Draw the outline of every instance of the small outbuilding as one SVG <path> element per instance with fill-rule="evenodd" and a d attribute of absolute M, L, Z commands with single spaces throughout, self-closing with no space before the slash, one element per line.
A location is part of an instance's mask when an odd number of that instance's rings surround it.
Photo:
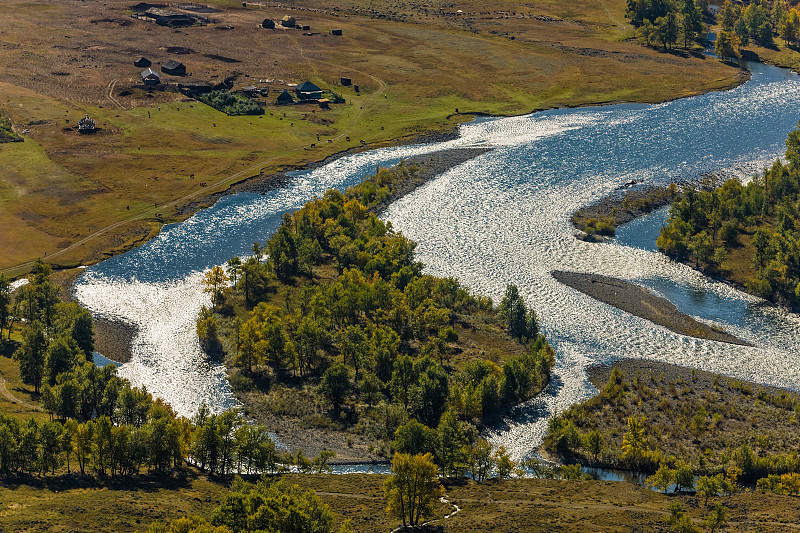
<path fill-rule="evenodd" d="M 276 103 L 279 105 L 286 105 L 293 104 L 294 100 L 289 92 L 285 88 L 282 93 L 277 97 Z"/>
<path fill-rule="evenodd" d="M 186 75 L 186 66 L 179 62 L 174 60 L 171 60 L 161 66 L 161 71 L 167 74 L 175 76 L 182 76 Z"/>
<path fill-rule="evenodd" d="M 284 27 L 291 28 L 295 27 L 296 25 L 296 21 L 294 17 L 287 15 L 281 19 L 280 25 Z"/>
<path fill-rule="evenodd" d="M 332 31 L 331 29 L 331 34 L 335 36 L 340 36 L 343 34 L 343 30 L 341 29 L 333 29 Z"/>
<path fill-rule="evenodd" d="M 152 65 L 151 61 L 144 57 L 140 57 L 138 60 L 134 61 L 134 66 L 142 68 L 146 68 L 151 66 Z"/>
<path fill-rule="evenodd" d="M 344 86 L 349 86 L 352 84 L 352 80 L 349 78 L 345 77 L 341 77 L 340 80 L 341 85 Z"/>
<path fill-rule="evenodd" d="M 317 86 L 309 81 L 307 81 L 295 88 L 295 91 L 299 100 L 318 100 L 322 98 L 322 89 Z"/>
<path fill-rule="evenodd" d="M 96 128 L 95 121 L 87 115 L 78 122 L 78 129 L 79 133 L 87 134 L 96 132 Z"/>
<path fill-rule="evenodd" d="M 264 19 L 261 25 L 262 28 L 267 29 L 274 29 L 275 27 L 275 23 L 273 20 L 269 19 Z"/>
<path fill-rule="evenodd" d="M 152 7 L 145 11 L 144 16 L 155 21 L 158 25 L 167 26 L 172 28 L 192 26 L 195 22 L 194 17 L 186 13 L 177 12 L 159 8 L 157 7 Z"/>
<path fill-rule="evenodd" d="M 150 67 L 140 73 L 141 78 L 144 85 L 156 85 L 160 84 L 160 75 Z"/>

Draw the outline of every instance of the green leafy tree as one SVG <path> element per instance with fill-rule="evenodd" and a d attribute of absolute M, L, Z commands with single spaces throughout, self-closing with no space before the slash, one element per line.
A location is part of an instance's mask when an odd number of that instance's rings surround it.
<path fill-rule="evenodd" d="M 445 409 L 447 399 L 449 395 L 449 384 L 447 374 L 440 364 L 427 357 L 423 357 L 414 364 L 414 372 L 417 381 L 412 385 L 410 393 L 413 411 L 420 421 L 430 426 L 437 425 L 441 416 Z"/>
<path fill-rule="evenodd" d="M 695 261 L 695 265 L 699 267 L 700 263 L 708 263 L 713 256 L 714 252 L 713 242 L 710 236 L 704 231 L 703 231 L 691 237 L 688 243 L 688 248 Z"/>
<path fill-rule="evenodd" d="M 83 352 L 85 360 L 91 360 L 94 349 L 94 331 L 91 313 L 86 309 L 74 302 L 65 302 L 57 305 L 57 329 L 60 335 L 68 337 L 74 340 Z"/>
<path fill-rule="evenodd" d="M 674 12 L 668 12 L 665 16 L 655 19 L 655 30 L 657 38 L 663 45 L 664 49 L 671 48 L 677 41 L 679 33 L 679 28 L 677 16 Z"/>
<path fill-rule="evenodd" d="M 44 377 L 46 382 L 51 386 L 56 384 L 56 379 L 61 373 L 70 371 L 73 367 L 86 361 L 84 352 L 80 348 L 77 342 L 71 337 L 66 337 L 62 336 L 55 339 L 48 345 L 45 356 L 44 369 Z"/>
<path fill-rule="evenodd" d="M 50 472 L 55 475 L 55 470 L 61 466 L 61 443 L 60 439 L 62 430 L 62 425 L 56 422 L 44 422 L 39 429 L 39 445 L 40 452 L 38 460 L 39 469 L 43 473 Z"/>
<path fill-rule="evenodd" d="M 497 474 L 502 480 L 510 477 L 516 467 L 515 462 L 511 460 L 510 456 L 504 446 L 501 446 L 493 452 L 493 461 L 495 465 Z"/>
<path fill-rule="evenodd" d="M 79 424 L 75 430 L 75 437 L 73 443 L 73 450 L 77 459 L 82 476 L 85 475 L 86 467 L 91 455 L 92 449 L 92 427 L 91 423 L 87 423 L 83 424 Z"/>
<path fill-rule="evenodd" d="M 656 488 L 660 490 L 665 494 L 675 481 L 675 471 L 671 470 L 667 465 L 661 464 L 655 473 L 647 478 L 645 482 L 647 486 Z"/>
<path fill-rule="evenodd" d="M 715 54 L 724 60 L 726 59 L 730 60 L 741 57 L 740 48 L 742 42 L 741 38 L 734 32 L 724 31 L 720 31 L 715 42 Z"/>
<path fill-rule="evenodd" d="M 451 409 L 442 416 L 437 429 L 436 453 L 435 455 L 440 468 L 442 476 L 459 476 L 463 473 L 464 465 L 463 448 L 466 443 L 466 438 L 464 430 L 461 423 Z"/>
<path fill-rule="evenodd" d="M 596 462 L 598 456 L 602 451 L 604 447 L 604 439 L 602 433 L 595 429 L 593 429 L 584 437 L 584 449 L 591 453 L 594 461 Z"/>
<path fill-rule="evenodd" d="M 637 38 L 644 44 L 649 47 L 654 40 L 657 39 L 657 35 L 655 26 L 648 20 L 645 20 L 642 25 L 637 28 L 636 33 Z"/>
<path fill-rule="evenodd" d="M 678 492 L 685 490 L 692 490 L 694 486 L 694 475 L 691 467 L 682 461 L 678 461 L 676 464 L 675 475 L 675 491 Z"/>
<path fill-rule="evenodd" d="M 770 240 L 769 235 L 763 228 L 759 228 L 753 235 L 751 241 L 754 251 L 754 259 L 758 266 L 763 267 L 769 251 Z"/>
<path fill-rule="evenodd" d="M 413 387 L 417 377 L 414 368 L 414 362 L 412 358 L 408 356 L 401 356 L 395 361 L 390 384 L 391 393 L 394 400 L 402 404 L 405 409 L 408 410 L 412 395 Z"/>
<path fill-rule="evenodd" d="M 367 403 L 370 408 L 377 403 L 383 398 L 382 390 L 383 388 L 383 384 L 379 378 L 370 372 L 365 374 L 361 381 L 359 381 L 358 386 L 360 395 Z"/>
<path fill-rule="evenodd" d="M 213 511 L 211 521 L 217 527 L 224 526 L 234 533 L 257 532 L 293 533 L 297 532 L 322 533 L 333 533 L 334 514 L 326 504 L 311 490 L 303 490 L 299 486 L 281 481 L 274 481 L 263 477 L 255 486 L 234 481 L 231 492 L 226 495 L 218 507 Z"/>
<path fill-rule="evenodd" d="M 731 30 L 738 19 L 740 14 L 738 4 L 733 3 L 731 0 L 726 0 L 723 4 L 720 12 L 718 18 L 722 26 L 726 30 Z"/>
<path fill-rule="evenodd" d="M 352 364 L 355 371 L 355 379 L 357 382 L 360 378 L 360 370 L 363 365 L 363 360 L 366 353 L 368 353 L 368 339 L 366 334 L 360 326 L 349 326 L 339 334 L 339 347 L 343 357 L 344 362 Z"/>
<path fill-rule="evenodd" d="M 20 373 L 23 383 L 33 386 L 36 393 L 38 393 L 44 378 L 45 361 L 47 352 L 48 342 L 45 335 L 44 329 L 40 322 L 35 322 L 26 332 L 21 345 L 14 353 L 14 358 L 19 364 Z"/>
<path fill-rule="evenodd" d="M 495 465 L 492 451 L 492 447 L 484 438 L 478 438 L 475 442 L 467 446 L 464 452 L 463 451 L 467 467 L 473 480 L 481 482 L 487 479 Z"/>
<path fill-rule="evenodd" d="M 438 442 L 438 433 L 433 429 L 421 423 L 415 419 L 413 419 L 397 428 L 394 435 L 393 447 L 396 452 L 413 455 L 428 453 L 435 453 Z"/>
<path fill-rule="evenodd" d="M 324 372 L 319 388 L 320 394 L 336 409 L 340 408 L 351 391 L 349 371 L 345 365 L 338 363 L 330 367 Z"/>
<path fill-rule="evenodd" d="M 718 479 L 713 476 L 703 476 L 698 479 L 696 487 L 698 496 L 703 497 L 704 499 L 704 505 L 707 506 L 710 497 L 714 497 L 719 495 L 721 491 L 721 487 Z"/>

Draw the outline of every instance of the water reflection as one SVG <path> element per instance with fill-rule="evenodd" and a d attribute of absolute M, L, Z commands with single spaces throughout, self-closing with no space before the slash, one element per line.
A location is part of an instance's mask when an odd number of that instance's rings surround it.
<path fill-rule="evenodd" d="M 160 236 L 138 249 L 93 267 L 78 282 L 75 293 L 95 314 L 126 319 L 138 326 L 131 362 L 121 366 L 120 373 L 169 401 L 182 414 L 192 414 L 202 400 L 218 410 L 235 404 L 220 366 L 210 363 L 201 352 L 194 333 L 194 319 L 201 305 L 208 301 L 200 286 L 202 271 L 248 250 L 255 239 L 263 242 L 279 223 L 281 215 L 331 187 L 345 188 L 376 168 L 413 155 L 478 144 L 495 149 L 448 171 L 391 206 L 384 216 L 419 244 L 416 252 L 430 274 L 456 277 L 475 291 L 498 298 L 508 283 L 517 283 L 523 296 L 534 305 L 558 354 L 553 383 L 542 396 L 527 403 L 489 434 L 494 443 L 505 445 L 518 460 L 540 442 L 549 415 L 595 393 L 583 370 L 591 363 L 607 363 L 619 357 L 651 358 L 800 390 L 798 317 L 758 304 L 757 300 L 662 257 L 645 244 L 660 224 L 657 218 L 632 223 L 629 242 L 624 242 L 625 227 L 615 242 L 595 244 L 575 240 L 569 218 L 572 212 L 635 179 L 654 184 L 695 177 L 713 171 L 725 176 L 749 177 L 782 153 L 786 135 L 800 120 L 800 80 L 790 72 L 763 65 L 753 65 L 753 80 L 736 89 L 652 106 L 626 105 L 552 111 L 498 120 L 482 119 L 462 126 L 460 139 L 432 145 L 390 148 L 352 155 L 315 170 L 299 174 L 285 187 L 264 196 L 236 195 L 178 225 L 166 227 Z M 672 299 L 683 312 L 722 324 L 728 331 L 755 344 L 752 348 L 686 338 L 606 305 L 556 282 L 549 273 L 556 269 L 596 272 L 642 283 Z"/>

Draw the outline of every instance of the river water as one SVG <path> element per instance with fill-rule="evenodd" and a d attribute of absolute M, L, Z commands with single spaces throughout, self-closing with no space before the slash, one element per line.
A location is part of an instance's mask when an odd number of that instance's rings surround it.
<path fill-rule="evenodd" d="M 483 146 L 494 149 L 448 171 L 391 206 L 383 216 L 419 244 L 417 254 L 430 274 L 456 277 L 473 291 L 499 298 L 507 283 L 515 283 L 528 303 L 533 305 L 558 356 L 552 383 L 542 396 L 521 406 L 514 415 L 488 434 L 494 444 L 504 444 L 516 459 L 526 456 L 541 440 L 548 416 L 594 394 L 583 369 L 588 365 L 626 357 L 650 358 L 800 390 L 799 317 L 765 306 L 756 299 L 667 260 L 653 250 L 652 240 L 665 216 L 662 211 L 621 228 L 617 239 L 603 244 L 575 240 L 569 218 L 574 210 L 607 194 L 632 179 L 658 184 L 711 172 L 747 179 L 783 153 L 785 137 L 800 121 L 800 78 L 785 70 L 752 63 L 752 80 L 735 89 L 656 105 L 624 105 L 551 111 L 504 119 L 481 119 L 462 126 L 457 140 L 427 145 L 388 148 L 344 157 L 328 165 L 298 175 L 285 187 L 265 195 L 242 194 L 227 197 L 181 224 L 166 226 L 158 237 L 139 248 L 90 268 L 75 285 L 76 295 L 94 314 L 130 322 L 140 328 L 132 347 L 132 361 L 120 367 L 120 374 L 170 402 L 181 415 L 192 415 L 202 401 L 219 410 L 236 405 L 221 367 L 208 361 L 195 339 L 194 320 L 201 305 L 209 303 L 199 284 L 203 271 L 237 254 L 246 254 L 254 241 L 264 241 L 280 222 L 281 215 L 331 187 L 345 188 L 374 171 L 376 165 L 390 165 L 410 156 L 458 147 Z M 549 274 L 554 269 L 594 272 L 642 283 L 676 303 L 681 311 L 718 324 L 756 346 L 742 347 L 684 337 L 596 301 L 555 281 Z"/>

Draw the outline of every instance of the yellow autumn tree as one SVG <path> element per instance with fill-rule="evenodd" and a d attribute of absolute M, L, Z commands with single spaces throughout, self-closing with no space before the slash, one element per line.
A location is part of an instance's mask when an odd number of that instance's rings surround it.
<path fill-rule="evenodd" d="M 622 459 L 630 465 L 635 466 L 639 465 L 641 460 L 647 456 L 646 441 L 644 431 L 644 423 L 645 419 L 642 414 L 641 416 L 628 417 L 628 429 L 623 437 L 622 446 Z"/>
<path fill-rule="evenodd" d="M 409 454 L 395 453 L 392 463 L 392 474 L 384 484 L 384 491 L 388 501 L 387 515 L 402 519 L 404 527 L 408 525 L 412 526 L 417 525 L 420 519 L 432 515 L 435 501 L 444 495 L 444 489 L 438 480 L 437 473 L 437 467 L 430 453 L 413 455 Z"/>
<path fill-rule="evenodd" d="M 219 266 L 215 266 L 205 274 L 202 281 L 204 292 L 211 294 L 212 300 L 212 307 L 215 308 L 222 302 L 222 298 L 223 290 L 229 280 L 229 279 L 223 268 Z"/>

